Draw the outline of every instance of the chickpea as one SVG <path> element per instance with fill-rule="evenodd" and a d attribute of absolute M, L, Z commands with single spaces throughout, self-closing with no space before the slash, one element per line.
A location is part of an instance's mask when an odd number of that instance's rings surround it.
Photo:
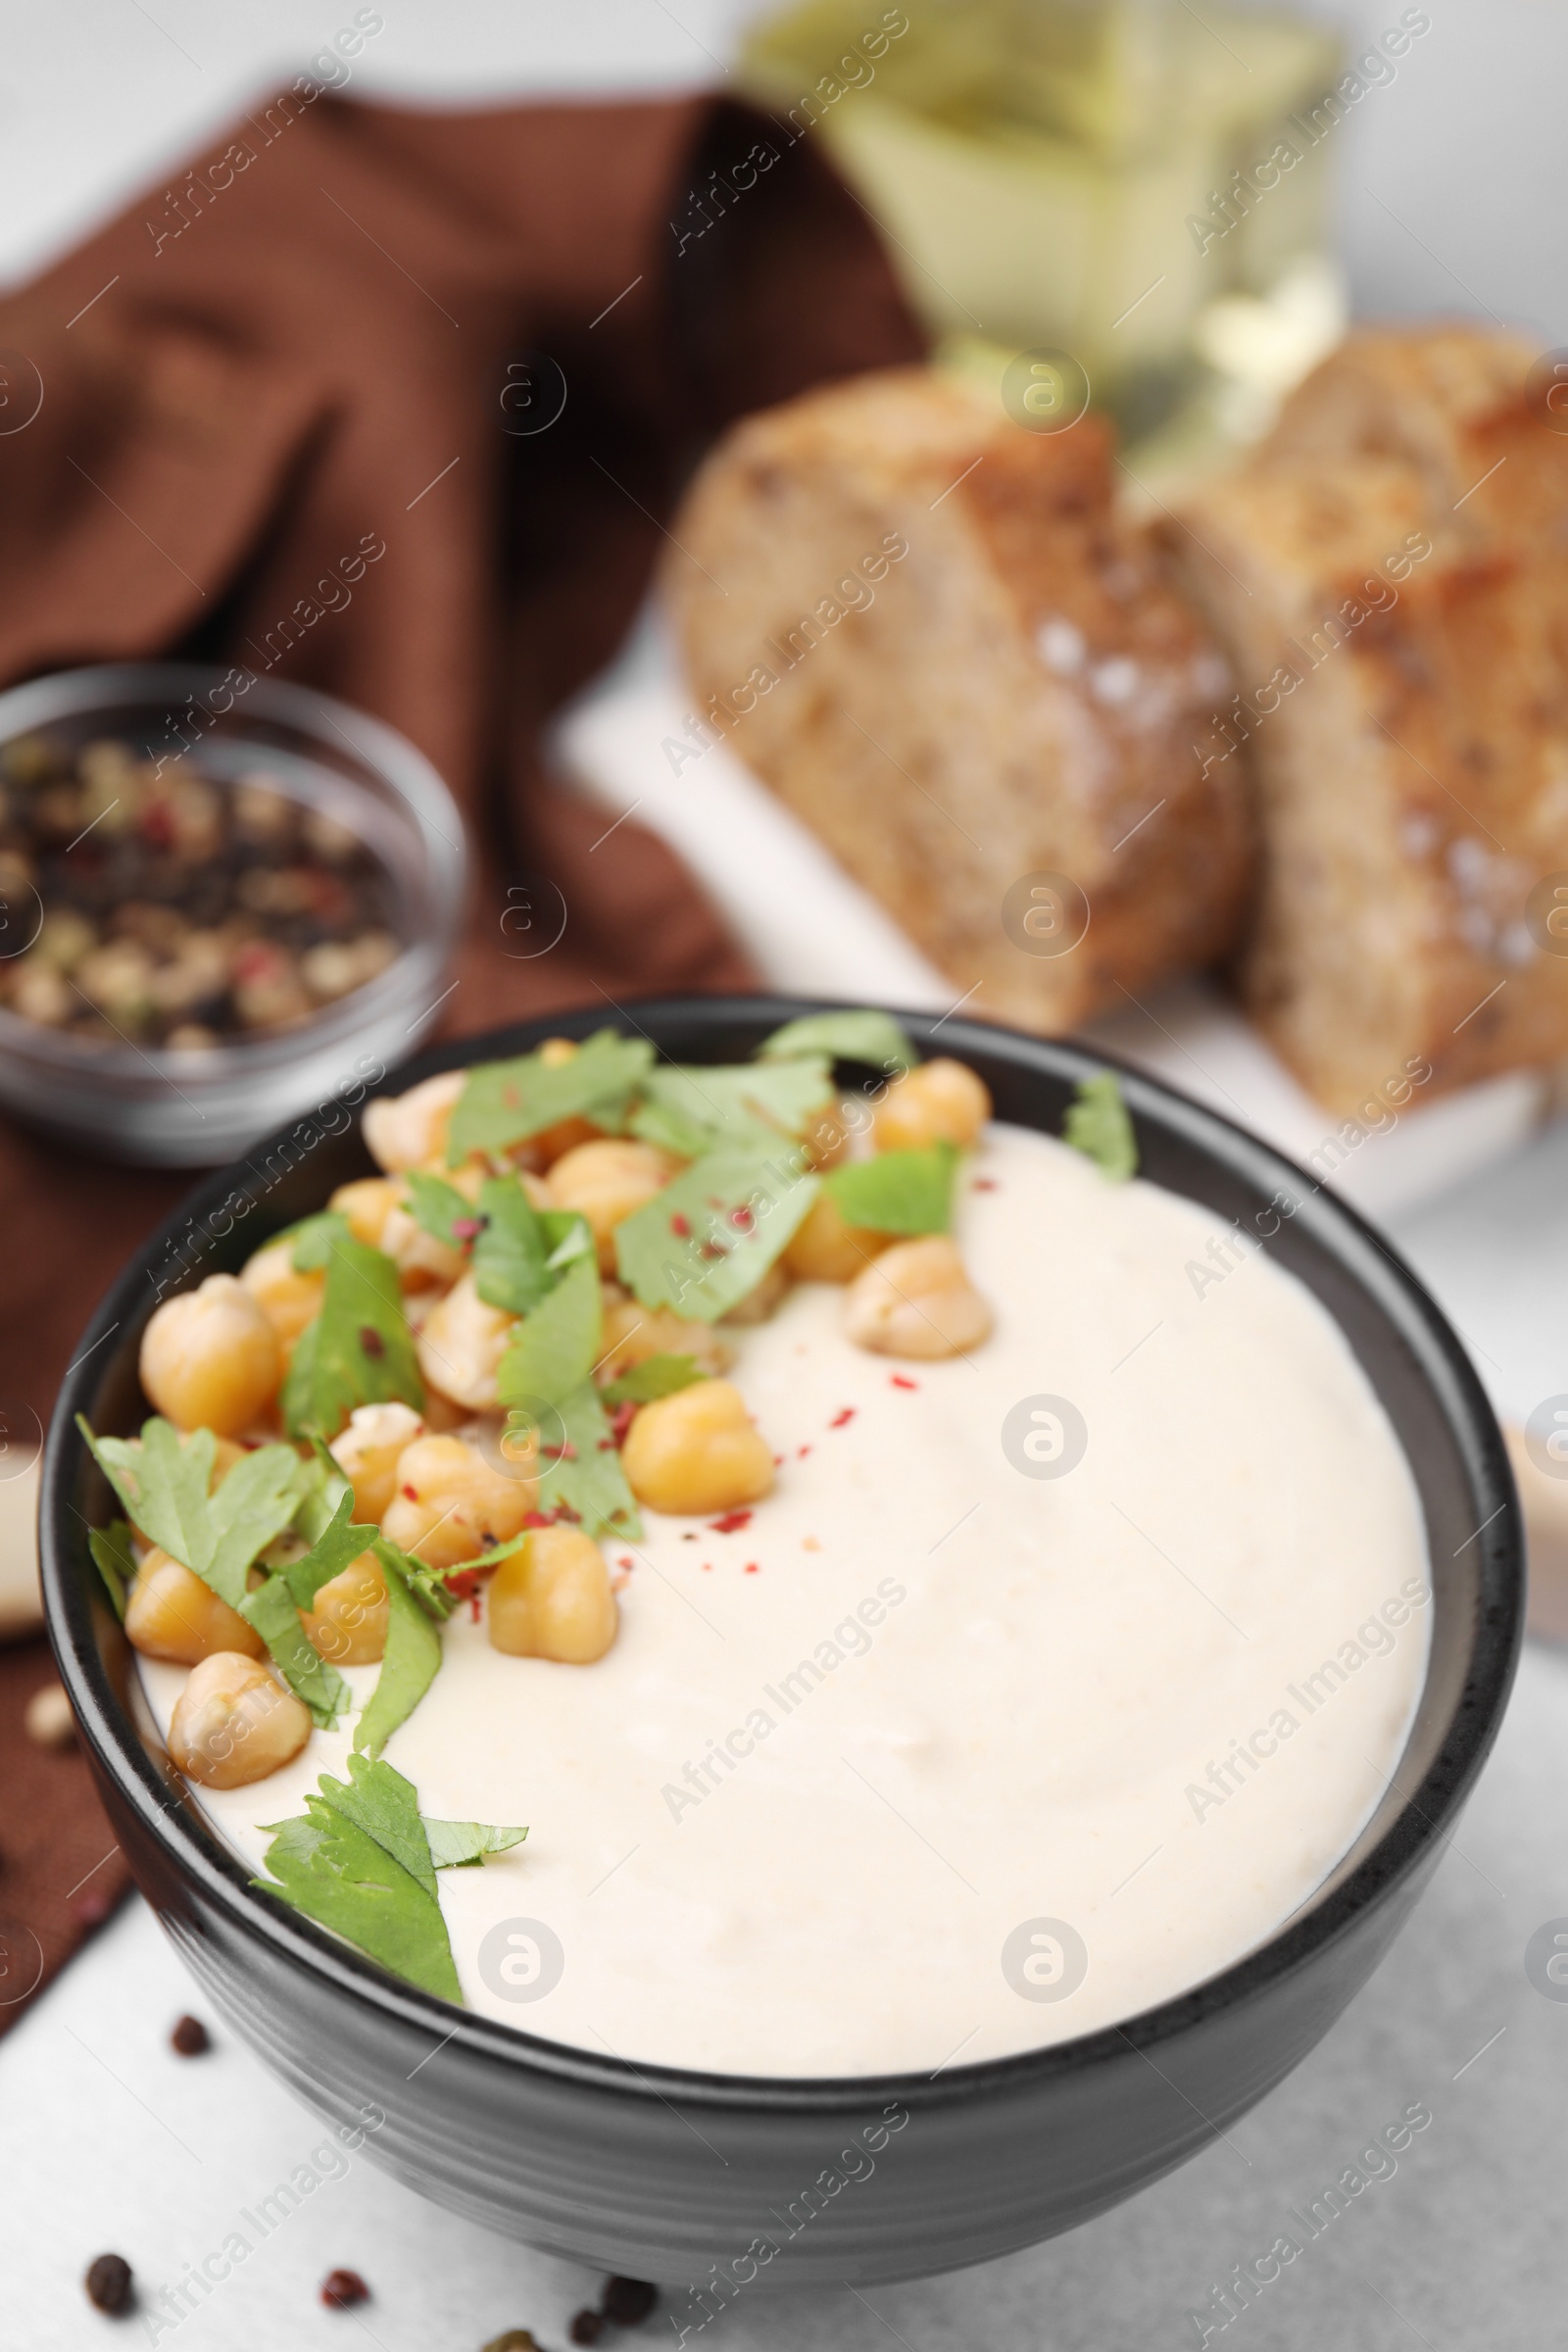
<path fill-rule="evenodd" d="M 404 1290 L 452 1285 L 463 1273 L 466 1262 L 463 1252 L 423 1228 L 402 1201 L 394 1201 L 385 1215 L 378 1247 L 395 1262 Z"/>
<path fill-rule="evenodd" d="M 423 1322 L 416 1343 L 420 1369 L 426 1381 L 448 1397 L 476 1411 L 496 1405 L 498 1370 L 516 1319 L 505 1310 L 490 1305 L 479 1297 L 474 1274 L 470 1270 L 432 1307 Z"/>
<path fill-rule="evenodd" d="M 346 1216 L 354 1239 L 371 1247 L 382 1247 L 381 1237 L 388 1217 L 398 1200 L 398 1191 L 393 1182 L 384 1177 L 358 1179 L 337 1188 L 330 1197 L 328 1206 Z"/>
<path fill-rule="evenodd" d="M 614 1228 L 662 1191 L 682 1163 L 657 1147 L 631 1139 L 605 1138 L 575 1146 L 553 1163 L 549 1174 L 552 1197 L 561 1208 L 577 1210 L 585 1216 L 594 1235 L 602 1271 L 612 1272 L 615 1264 Z"/>
<path fill-rule="evenodd" d="M 267 1653 L 261 1636 L 197 1575 L 159 1547 L 152 1547 L 142 1561 L 127 1597 L 124 1629 L 131 1645 L 141 1654 L 193 1666 L 216 1653 L 224 1652 L 259 1658 Z"/>
<path fill-rule="evenodd" d="M 909 1358 L 937 1359 L 960 1352 L 986 1339 L 992 1327 L 991 1309 L 970 1284 L 958 1250 L 950 1237 L 937 1235 L 895 1244 L 874 1260 L 852 1284 L 844 1304 L 844 1328 L 854 1343 L 874 1352 Z"/>
<path fill-rule="evenodd" d="M 510 1655 L 542 1657 L 564 1663 L 590 1664 L 605 1654 L 613 1642 L 618 1625 L 618 1611 L 604 1556 L 598 1544 L 579 1530 L 559 1524 L 532 1531 L 523 1548 L 501 1563 L 489 1587 L 487 1628 L 491 1645 Z"/>
<path fill-rule="evenodd" d="M 619 1378 L 628 1370 L 658 1353 L 692 1356 L 704 1374 L 718 1375 L 729 1369 L 735 1352 L 710 1324 L 683 1320 L 669 1310 L 646 1308 L 613 1284 L 604 1284 L 603 1354 L 595 1375 L 605 1384 Z"/>
<path fill-rule="evenodd" d="M 306 1705 L 255 1658 L 220 1650 L 195 1666 L 174 1707 L 168 1738 L 169 1756 L 186 1778 L 209 1788 L 225 1788 L 247 1785 L 267 1777 L 297 1755 L 311 1735 L 312 1717 Z"/>
<path fill-rule="evenodd" d="M 807 1156 L 811 1166 L 818 1169 L 826 1169 L 839 1163 L 850 1148 L 852 1130 L 843 1102 L 834 1101 L 812 1115 L 803 1141 Z"/>
<path fill-rule="evenodd" d="M 643 1407 L 632 1422 L 621 1452 L 626 1478 L 638 1499 L 652 1508 L 672 1515 L 695 1515 L 756 1502 L 770 1491 L 775 1473 L 770 1450 L 750 1420 L 740 1394 L 728 1381 L 706 1379 Z"/>
<path fill-rule="evenodd" d="M 830 1193 L 820 1192 L 783 1252 L 782 1262 L 796 1279 L 843 1283 L 853 1280 L 892 1241 L 890 1235 L 847 1223 Z"/>
<path fill-rule="evenodd" d="M 992 1111 L 991 1098 L 983 1082 L 969 1067 L 954 1059 L 940 1057 L 912 1068 L 889 1087 L 874 1118 L 874 1137 L 878 1150 L 922 1148 L 946 1140 L 961 1147 L 973 1144 Z"/>
<path fill-rule="evenodd" d="M 379 1525 L 394 1495 L 398 1458 L 423 1432 L 424 1424 L 411 1406 L 397 1400 L 355 1407 L 347 1425 L 331 1443 L 330 1451 L 354 1490 L 354 1514 L 357 1524 Z"/>
<path fill-rule="evenodd" d="M 321 1656 L 337 1666 L 372 1663 L 382 1659 L 386 1642 L 389 1603 L 383 1574 L 373 1552 L 368 1550 L 318 1589 L 314 1609 L 301 1611 L 301 1622 L 306 1635 Z"/>
<path fill-rule="evenodd" d="M 792 1287 L 791 1274 L 782 1262 L 776 1261 L 762 1278 L 721 1320 L 726 1325 L 752 1327 L 771 1318 Z"/>
<path fill-rule="evenodd" d="M 208 1277 L 196 1291 L 169 1298 L 154 1311 L 142 1338 L 139 1366 L 142 1387 L 156 1409 L 184 1431 L 208 1426 L 220 1435 L 233 1437 L 253 1423 L 276 1393 L 282 1369 L 282 1353 L 275 1329 L 254 1294 L 234 1276 L 220 1274 Z"/>
<path fill-rule="evenodd" d="M 325 1283 L 322 1271 L 297 1271 L 293 1264 L 293 1240 L 287 1237 L 266 1245 L 247 1261 L 240 1278 L 259 1302 L 273 1328 L 286 1359 L 305 1329 L 319 1311 Z"/>
<path fill-rule="evenodd" d="M 435 1163 L 444 1151 L 451 1114 L 466 1084 L 466 1072 L 455 1069 L 427 1079 L 398 1098 L 376 1098 L 366 1104 L 361 1133 L 370 1153 L 384 1171 L 392 1173 Z"/>
<path fill-rule="evenodd" d="M 416 1440 L 398 1458 L 395 1493 L 381 1524 L 388 1539 L 435 1568 L 449 1568 L 520 1532 L 527 1514 L 537 1507 L 537 1480 L 526 1472 L 531 1452 L 513 1474 L 495 1467 L 475 1444 L 452 1435 L 428 1435 Z"/>

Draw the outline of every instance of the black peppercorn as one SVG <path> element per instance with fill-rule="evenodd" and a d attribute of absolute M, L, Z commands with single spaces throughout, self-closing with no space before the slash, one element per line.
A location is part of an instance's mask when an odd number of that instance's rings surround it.
<path fill-rule="evenodd" d="M 119 2254 L 107 2253 L 99 2256 L 89 2266 L 84 2278 L 85 2292 L 97 2310 L 117 2316 L 125 2312 L 131 2303 L 133 2291 L 132 2272 L 127 2262 Z"/>
<path fill-rule="evenodd" d="M 638 2327 L 649 2317 L 658 2303 L 658 2288 L 651 2283 L 619 2276 L 609 2278 L 601 2298 L 601 2313 L 606 2320 L 619 2328 Z"/>

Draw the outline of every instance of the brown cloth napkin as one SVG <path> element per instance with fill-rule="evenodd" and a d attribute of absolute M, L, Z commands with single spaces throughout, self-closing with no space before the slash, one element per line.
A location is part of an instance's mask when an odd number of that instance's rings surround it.
<path fill-rule="evenodd" d="M 0 355 L 10 416 L 42 403 L 24 428 L 0 434 L 0 685 L 73 663 L 173 655 L 247 666 L 332 692 L 392 722 L 429 756 L 466 809 L 479 873 L 446 1026 L 461 1033 L 567 1004 L 748 983 L 749 965 L 667 851 L 629 820 L 612 834 L 541 773 L 541 723 L 614 652 L 662 554 L 679 562 L 662 519 L 701 446 L 731 417 L 834 376 L 917 356 L 919 340 L 862 215 L 803 140 L 742 107 L 710 102 L 530 107 L 449 116 L 344 105 L 305 83 L 238 122 L 170 182 L 0 310 Z M 106 1168 L 0 1125 L 2 1388 L 45 1419 L 76 1335 L 119 1264 L 181 1191 L 181 1178 Z M 52 1970 L 77 1931 L 65 1891 L 105 1846 L 78 1760 L 33 1749 L 19 1736 L 17 1698 L 44 1675 L 41 1657 L 20 1650 L 0 1675 L 0 1921 L 40 1936 Z M 508 956 L 499 925 L 510 883 L 543 878 L 564 893 L 567 926 L 556 950 L 529 962 Z M 94 1873 L 89 1912 L 123 1884 L 113 1859 Z M 552 406 L 564 380 L 565 408 L 546 430 L 516 431 Z"/>

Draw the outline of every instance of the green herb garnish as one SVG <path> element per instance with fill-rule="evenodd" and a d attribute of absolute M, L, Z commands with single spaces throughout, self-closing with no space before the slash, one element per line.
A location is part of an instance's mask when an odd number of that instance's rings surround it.
<path fill-rule="evenodd" d="M 276 1571 L 240 1602 L 239 1613 L 259 1633 L 288 1685 L 309 1708 L 317 1725 L 330 1729 L 353 1696 L 349 1686 L 331 1665 L 320 1656 L 305 1633 L 287 1574 Z"/>
<path fill-rule="evenodd" d="M 389 1256 L 345 1233 L 323 1235 L 319 1241 L 326 1274 L 321 1308 L 300 1337 L 279 1398 L 286 1427 L 295 1438 L 316 1432 L 329 1440 L 337 1435 L 358 1405 L 398 1399 L 422 1410 L 425 1396 L 404 1309 L 397 1270 Z"/>
<path fill-rule="evenodd" d="M 625 1039 L 608 1028 L 587 1040 L 570 1059 L 546 1065 L 539 1053 L 471 1068 L 453 1113 L 448 1134 L 448 1165 L 456 1166 L 475 1151 L 496 1151 L 533 1136 L 570 1116 L 588 1116 L 599 1126 L 619 1130 L 628 1102 L 653 1062 L 655 1049 L 643 1039 Z"/>
<path fill-rule="evenodd" d="M 647 1073 L 643 1102 L 628 1121 L 633 1133 L 689 1159 L 728 1142 L 765 1143 L 769 1137 L 795 1138 L 804 1133 L 813 1115 L 831 1102 L 833 1090 L 829 1064 L 820 1054 L 767 1064 L 700 1066 L 659 1065 Z"/>
<path fill-rule="evenodd" d="M 139 1443 L 111 1437 L 99 1439 L 79 1414 L 78 1428 L 139 1533 L 200 1577 L 229 1607 L 240 1608 L 246 1596 L 246 1573 L 259 1554 L 288 1526 L 299 1504 L 302 1464 L 289 1446 L 267 1445 L 245 1455 L 209 1494 L 218 1441 L 210 1430 L 198 1430 L 182 1442 L 171 1423 L 157 1416 L 144 1423 Z"/>
<path fill-rule="evenodd" d="M 626 1402 L 647 1403 L 676 1393 L 706 1376 L 692 1355 L 658 1353 L 646 1358 L 601 1390 L 603 1401 L 614 1407 Z"/>
<path fill-rule="evenodd" d="M 358 1754 L 349 1758 L 347 1783 L 325 1775 L 306 1802 L 306 1814 L 273 1826 L 265 1864 L 273 1876 L 252 1884 L 334 1932 L 391 1972 L 438 1996 L 461 2004 L 462 1995 L 436 1886 L 437 1868 L 466 1866 L 520 1842 L 527 1831 L 467 1823 L 427 1823 L 420 1817 L 416 1790 L 393 1767 Z"/>
<path fill-rule="evenodd" d="M 487 1303 L 514 1314 L 529 1314 L 545 1298 L 555 1282 L 550 1265 L 552 1244 L 541 1221 L 515 1178 L 490 1179 L 481 1186 L 478 1207 L 484 1225 L 474 1242 L 472 1262 L 478 1294 Z"/>
<path fill-rule="evenodd" d="M 286 1237 L 293 1237 L 292 1261 L 295 1270 L 303 1272 L 322 1270 L 326 1265 L 330 1251 L 337 1242 L 354 1238 L 349 1221 L 342 1211 L 328 1209 L 308 1217 L 286 1231 Z"/>
<path fill-rule="evenodd" d="M 1062 1138 L 1072 1148 L 1096 1162 L 1109 1181 L 1126 1181 L 1138 1172 L 1139 1158 L 1136 1138 L 1116 1075 L 1103 1071 L 1078 1083 L 1073 1102 L 1068 1106 Z"/>
<path fill-rule="evenodd" d="M 730 1311 L 761 1281 L 808 1210 L 821 1181 L 804 1166 L 799 1149 L 780 1143 L 772 1146 L 734 1144 L 707 1153 L 615 1229 L 619 1277 L 646 1306 L 671 1306 L 687 1317 L 712 1322 Z"/>
<path fill-rule="evenodd" d="M 413 1170 L 406 1174 L 410 1211 L 420 1228 L 448 1247 L 461 1251 L 466 1240 L 471 1240 L 475 1211 L 465 1196 L 445 1179 L 426 1171 Z M 468 1227 L 466 1234 L 455 1230 L 460 1221 Z"/>
<path fill-rule="evenodd" d="M 89 1551 L 99 1571 L 118 1618 L 124 1623 L 128 1592 L 137 1572 L 132 1548 L 130 1526 L 122 1518 L 103 1530 L 89 1530 L 88 1539 Z"/>
<path fill-rule="evenodd" d="M 370 1544 L 383 1571 L 389 1605 L 386 1641 L 375 1688 L 356 1727 L 354 1748 L 378 1757 L 388 1738 L 408 1719 L 432 1683 L 442 1663 L 442 1643 L 434 1619 L 449 1613 L 454 1603 L 442 1574 L 408 1556 L 386 1539 L 377 1536 Z"/>
<path fill-rule="evenodd" d="M 954 1144 L 943 1142 L 927 1148 L 891 1151 L 830 1171 L 822 1181 L 848 1224 L 907 1236 L 948 1232 L 951 1226 L 955 1176 L 960 1155 Z"/>
<path fill-rule="evenodd" d="M 539 1468 L 540 1509 L 558 1511 L 592 1537 L 639 1538 L 643 1531 L 636 1503 L 628 1484 L 599 1392 L 590 1378 L 559 1402 L 560 1436 L 542 1433 Z"/>
<path fill-rule="evenodd" d="M 917 1057 L 901 1025 L 886 1013 L 868 1008 L 808 1014 L 786 1024 L 767 1038 L 758 1052 L 763 1061 L 817 1053 L 836 1060 L 852 1061 L 891 1073 L 901 1073 L 912 1067 Z"/>
<path fill-rule="evenodd" d="M 602 1293 L 596 1261 L 585 1257 L 574 1258 L 540 1303 L 516 1326 L 497 1373 L 497 1396 L 501 1404 L 529 1406 L 538 1401 L 557 1406 L 588 1378 L 602 1346 Z"/>

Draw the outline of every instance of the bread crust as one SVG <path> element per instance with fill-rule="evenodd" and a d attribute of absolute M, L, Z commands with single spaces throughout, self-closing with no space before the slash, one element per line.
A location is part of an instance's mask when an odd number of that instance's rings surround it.
<path fill-rule="evenodd" d="M 981 1012 L 1057 1031 L 1173 972 L 1213 959 L 1232 934 L 1250 866 L 1251 839 L 1241 774 L 1203 766 L 1195 749 L 1230 683 L 1210 635 L 1167 586 L 1150 540 L 1115 515 L 1109 435 L 1095 416 L 1053 436 L 1023 431 L 963 386 L 914 368 L 858 378 L 748 419 L 707 461 L 678 518 L 665 584 L 701 717 L 807 822 Z M 1088 931 L 1064 953 L 1034 953 L 1006 894 L 1034 874 L 1065 875 L 1088 903 Z"/>
<path fill-rule="evenodd" d="M 1349 1114 L 1406 1074 L 1428 1094 L 1568 1054 L 1568 962 L 1547 923 L 1550 876 L 1568 867 L 1568 576 L 1556 509 L 1568 447 L 1531 416 L 1521 387 L 1528 348 L 1515 340 L 1445 329 L 1356 336 L 1297 393 L 1277 433 L 1245 470 L 1195 492 L 1163 535 L 1177 582 L 1226 642 L 1243 682 L 1242 703 L 1214 746 L 1226 763 L 1250 768 L 1257 798 L 1262 849 L 1257 895 L 1238 959 L 1243 996 L 1275 1046 L 1322 1102 Z M 1501 437 L 1509 487 L 1464 495 Z"/>

